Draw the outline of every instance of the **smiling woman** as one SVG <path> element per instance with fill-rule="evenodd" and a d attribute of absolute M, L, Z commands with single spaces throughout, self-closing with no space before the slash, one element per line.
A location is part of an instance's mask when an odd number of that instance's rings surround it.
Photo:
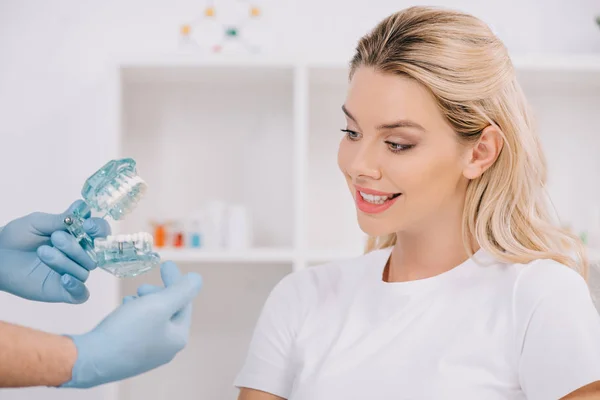
<path fill-rule="evenodd" d="M 360 228 L 371 237 L 365 256 L 295 272 L 282 280 L 272 291 L 259 319 L 245 364 L 235 382 L 242 400 L 292 399 L 296 400 L 424 398 L 506 400 L 584 399 L 598 398 L 600 375 L 600 321 L 584 278 L 588 264 L 579 239 L 555 227 L 545 197 L 546 163 L 528 108 L 506 49 L 485 24 L 468 14 L 435 8 L 412 7 L 390 16 L 360 40 L 351 63 L 350 82 L 343 110 L 346 120 L 337 160 L 354 200 Z"/>

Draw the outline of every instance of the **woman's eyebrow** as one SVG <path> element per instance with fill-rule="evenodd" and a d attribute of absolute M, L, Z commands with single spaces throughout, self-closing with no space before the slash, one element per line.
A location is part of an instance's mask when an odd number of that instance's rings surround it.
<path fill-rule="evenodd" d="M 347 109 L 344 104 L 343 106 L 342 104 L 342 110 L 346 116 L 354 122 L 357 123 L 357 121 Z"/>
<path fill-rule="evenodd" d="M 421 125 L 413 121 L 405 119 L 403 119 L 392 123 L 388 123 L 382 124 L 377 127 L 378 130 L 387 130 L 397 128 L 412 128 L 420 130 L 424 132 L 427 131 Z M 342 110 L 347 117 L 353 121 L 358 124 L 356 119 L 348 110 L 343 104 L 342 106 Z"/>
<path fill-rule="evenodd" d="M 403 119 L 392 123 L 379 125 L 376 129 L 381 130 L 399 128 L 414 128 L 422 131 L 425 132 L 425 129 L 419 124 L 413 121 L 405 119 Z"/>

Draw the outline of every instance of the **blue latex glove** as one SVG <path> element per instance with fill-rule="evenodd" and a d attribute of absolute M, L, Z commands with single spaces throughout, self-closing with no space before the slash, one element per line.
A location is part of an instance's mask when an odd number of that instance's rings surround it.
<path fill-rule="evenodd" d="M 50 302 L 83 303 L 89 298 L 89 292 L 83 282 L 87 280 L 89 273 L 96 265 L 71 234 L 66 231 L 63 221 L 68 212 L 74 209 L 82 200 L 78 200 L 63 214 L 33 213 L 10 222 L 0 232 L 0 290 L 31 300 Z M 106 237 L 110 232 L 110 227 L 107 221 L 100 218 L 88 218 L 84 224 L 86 231 L 93 237 Z"/>
<path fill-rule="evenodd" d="M 148 371 L 171 361 L 177 353 L 183 349 L 187 343 L 191 323 L 192 301 L 201 288 L 202 280 L 198 274 L 192 273 L 182 276 L 174 263 L 166 262 L 161 265 L 161 276 L 166 287 L 144 285 L 138 288 L 138 296 L 130 296 L 125 298 L 122 306 L 112 313 L 90 332 L 82 335 L 70 335 L 76 345 L 78 356 L 72 371 L 72 379 L 61 387 L 87 388 L 110 382 L 122 380 Z"/>

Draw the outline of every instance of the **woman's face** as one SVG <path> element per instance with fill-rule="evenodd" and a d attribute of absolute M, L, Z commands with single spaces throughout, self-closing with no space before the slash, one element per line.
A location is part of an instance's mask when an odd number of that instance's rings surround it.
<path fill-rule="evenodd" d="M 378 72 L 368 67 L 359 67 L 352 79 L 343 109 L 347 122 L 345 134 L 339 146 L 338 164 L 346 179 L 357 206 L 358 220 L 362 230 L 369 235 L 374 236 L 425 229 L 438 221 L 443 221 L 461 214 L 468 180 L 463 173 L 469 157 L 466 147 L 460 144 L 455 133 L 440 111 L 433 96 L 420 84 L 410 78 Z"/>

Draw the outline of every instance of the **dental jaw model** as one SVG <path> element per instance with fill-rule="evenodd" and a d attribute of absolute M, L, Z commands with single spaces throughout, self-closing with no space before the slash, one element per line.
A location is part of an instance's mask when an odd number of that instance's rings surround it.
<path fill-rule="evenodd" d="M 92 239 L 83 228 L 84 217 L 92 211 L 99 212 L 104 219 L 108 216 L 117 221 L 122 219 L 133 210 L 147 189 L 147 185 L 137 174 L 135 161 L 130 158 L 126 158 L 109 162 L 85 181 L 81 192 L 84 202 L 68 216 L 64 220 L 67 229 L 77 240 L 90 257 L 96 262 L 99 267 L 118 277 L 130 277 L 139 275 L 150 270 L 159 265 L 161 257 L 153 251 L 153 239 L 150 233 L 142 232 L 133 234 L 109 236 L 105 238 Z"/>

